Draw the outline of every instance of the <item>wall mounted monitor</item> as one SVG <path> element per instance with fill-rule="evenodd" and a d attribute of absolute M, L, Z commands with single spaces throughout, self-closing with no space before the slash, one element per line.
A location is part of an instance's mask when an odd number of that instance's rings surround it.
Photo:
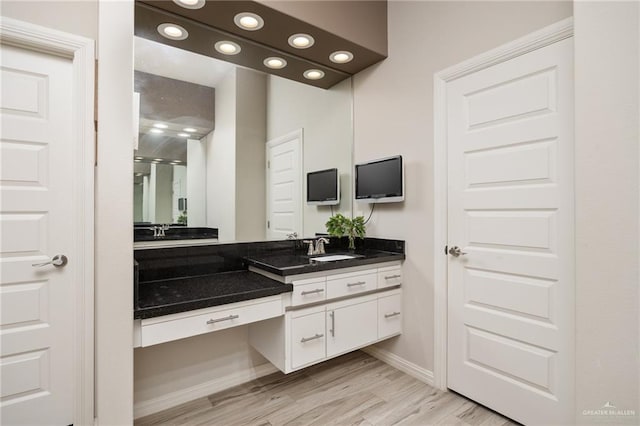
<path fill-rule="evenodd" d="M 336 167 L 331 169 L 321 170 L 307 173 L 307 204 L 314 205 L 337 205 L 340 201 L 340 182 L 338 170 Z"/>
<path fill-rule="evenodd" d="M 372 203 L 382 203 L 399 202 L 404 201 L 404 172 L 402 155 L 380 159 L 358 164 L 355 165 L 355 195 L 356 201 Z"/>

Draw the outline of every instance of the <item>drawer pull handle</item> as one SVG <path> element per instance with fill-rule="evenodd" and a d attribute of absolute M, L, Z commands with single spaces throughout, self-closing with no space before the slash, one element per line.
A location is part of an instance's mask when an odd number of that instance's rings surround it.
<path fill-rule="evenodd" d="M 332 337 L 335 337 L 335 311 L 331 311 L 329 315 L 330 315 L 331 319 L 331 328 L 330 330 Z"/>
<path fill-rule="evenodd" d="M 364 281 L 361 281 L 353 283 L 349 283 L 348 282 L 347 287 L 359 286 L 360 285 L 364 285 L 367 283 Z"/>
<path fill-rule="evenodd" d="M 316 333 L 313 337 L 305 338 L 304 337 L 299 341 L 302 343 L 303 343 L 314 340 L 319 339 L 325 336 L 323 335 L 325 334 L 320 334 Z"/>
<path fill-rule="evenodd" d="M 215 319 L 211 319 L 206 322 L 207 326 L 208 325 L 220 322 L 232 320 L 239 318 L 239 315 L 230 315 L 228 316 L 223 318 Z"/>
<path fill-rule="evenodd" d="M 323 289 L 314 289 L 316 290 L 303 291 L 300 293 L 302 297 L 306 295 L 320 293 L 326 291 Z"/>
<path fill-rule="evenodd" d="M 400 315 L 400 312 L 394 311 L 396 312 L 385 314 L 384 316 L 385 318 L 389 318 L 394 317 Z"/>
<path fill-rule="evenodd" d="M 384 278 L 388 280 L 392 279 L 401 278 L 401 275 L 397 274 L 395 275 L 385 276 Z"/>

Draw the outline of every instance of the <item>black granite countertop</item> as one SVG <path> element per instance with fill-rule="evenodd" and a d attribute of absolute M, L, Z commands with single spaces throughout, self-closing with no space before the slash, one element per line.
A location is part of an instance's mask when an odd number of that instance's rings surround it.
<path fill-rule="evenodd" d="M 320 255 L 308 256 L 294 253 L 292 254 L 281 253 L 273 255 L 267 254 L 247 256 L 245 259 L 250 266 L 281 276 L 295 275 L 330 270 L 359 266 L 405 259 L 405 254 L 396 252 L 387 251 L 372 249 L 362 249 L 350 252 L 346 251 L 328 252 L 324 255 Z M 339 255 L 341 254 L 356 256 L 352 259 L 325 262 L 316 262 L 311 259 L 323 256 Z"/>
<path fill-rule="evenodd" d="M 134 312 L 134 319 L 143 319 L 243 301 L 270 296 L 292 291 L 292 284 L 285 284 L 246 270 L 241 270 L 194 277 L 186 277 L 143 282 L 138 283 L 137 306 Z"/>
<path fill-rule="evenodd" d="M 216 228 L 195 227 L 173 226 L 165 231 L 165 235 L 161 237 L 154 237 L 154 232 L 151 225 L 147 226 L 138 226 L 134 227 L 134 242 L 162 241 L 171 240 L 211 239 L 218 239 L 218 229 Z"/>

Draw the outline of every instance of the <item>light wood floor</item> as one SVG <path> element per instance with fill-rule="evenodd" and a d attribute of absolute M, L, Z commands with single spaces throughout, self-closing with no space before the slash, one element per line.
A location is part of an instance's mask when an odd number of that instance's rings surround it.
<path fill-rule="evenodd" d="M 499 426 L 517 424 L 453 392 L 441 392 L 360 351 L 357 351 L 289 375 L 276 373 L 230 389 L 137 420 L 134 425 L 254 425 L 258 426 L 305 425 L 441 425 Z"/>

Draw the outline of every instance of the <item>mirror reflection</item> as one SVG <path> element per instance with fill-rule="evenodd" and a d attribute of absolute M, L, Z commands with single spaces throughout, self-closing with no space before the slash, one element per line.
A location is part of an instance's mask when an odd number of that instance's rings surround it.
<path fill-rule="evenodd" d="M 301 238 L 325 232 L 325 223 L 334 211 L 351 215 L 352 185 L 352 91 L 350 78 L 327 91 L 136 37 L 135 42 L 135 89 L 139 96 L 139 135 L 134 157 L 134 220 L 136 240 L 148 243 L 197 238 L 222 242 L 284 239 L 290 236 Z M 307 202 L 307 173 L 336 168 L 341 191 L 339 204 Z"/>

